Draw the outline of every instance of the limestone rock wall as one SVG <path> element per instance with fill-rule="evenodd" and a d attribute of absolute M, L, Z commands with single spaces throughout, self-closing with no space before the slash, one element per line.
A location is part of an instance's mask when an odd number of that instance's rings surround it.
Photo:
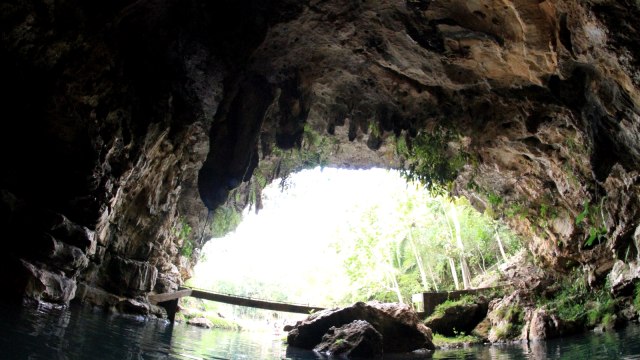
<path fill-rule="evenodd" d="M 587 267 L 593 276 L 600 279 L 612 268 L 614 256 L 632 259 L 638 254 L 631 236 L 638 225 L 636 176 L 640 143 L 637 139 L 639 120 L 637 50 L 630 40 L 638 34 L 633 17 L 639 13 L 635 2 L 597 1 L 430 1 L 311 1 L 296 18 L 273 25 L 253 55 L 247 70 L 272 87 L 259 95 L 268 106 L 262 106 L 262 131 L 250 134 L 255 147 L 243 170 L 260 169 L 257 158 L 272 162 L 273 144 L 282 149 L 307 147 L 324 157 L 321 163 L 339 166 L 411 167 L 411 159 L 398 150 L 402 144 L 410 148 L 415 135 L 447 131 L 455 134 L 442 151 L 453 161 L 457 153 L 466 155 L 467 162 L 456 174 L 454 193 L 467 195 L 480 210 L 489 208 L 527 238 L 528 245 L 544 265 L 559 271 L 579 265 Z M 330 137 L 329 145 L 312 145 L 315 134 Z"/>
<path fill-rule="evenodd" d="M 268 181 L 304 167 L 317 166 L 412 168 L 416 160 L 409 155 L 416 139 L 425 134 L 449 133 L 440 155 L 451 160 L 464 153 L 465 163 L 455 168 L 453 192 L 468 196 L 478 208 L 496 212 L 521 233 L 546 270 L 559 271 L 578 265 L 586 267 L 597 280 L 609 272 L 616 257 L 629 262 L 637 257 L 639 133 L 638 4 L 629 0 L 508 1 L 480 0 L 351 0 L 191 1 L 125 0 L 96 5 L 77 1 L 9 0 L 0 5 L 0 47 L 1 101 L 5 116 L 0 133 L 1 222 L 7 248 L 1 262 L 4 271 L 20 274 L 10 284 L 15 293 L 63 303 L 74 297 L 78 283 L 82 286 L 81 296 L 94 299 L 102 291 L 129 298 L 174 289 L 186 278 L 213 220 L 209 211 L 225 207 L 241 209 L 250 202 L 259 207 L 260 191 Z"/>
<path fill-rule="evenodd" d="M 263 7 L 246 4 L 240 6 L 229 1 L 208 5 L 195 1 L 120 1 L 98 4 L 70 0 L 53 2 L 15 0 L 0 4 L 2 105 L 6 112 L 0 133 L 2 173 L 0 177 L 2 227 L 5 246 L 0 262 L 5 274 L 12 274 L 9 293 L 60 303 L 73 299 L 80 285 L 79 296 L 101 304 L 113 305 L 118 299 L 140 297 L 152 291 L 161 292 L 176 289 L 190 273 L 204 239 L 210 234 L 208 212 L 199 195 L 198 172 L 209 151 L 209 130 L 223 96 L 225 78 L 241 64 L 266 23 L 259 15 Z"/>

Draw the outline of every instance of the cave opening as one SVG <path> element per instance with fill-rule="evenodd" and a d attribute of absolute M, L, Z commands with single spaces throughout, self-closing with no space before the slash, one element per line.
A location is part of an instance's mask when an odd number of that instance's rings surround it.
<path fill-rule="evenodd" d="M 428 189 L 422 184 L 409 181 L 399 171 L 376 168 L 361 170 L 316 167 L 273 180 L 262 192 L 261 210 L 256 211 L 255 204 L 246 205 L 238 227 L 227 234 L 210 239 L 201 250 L 188 286 L 220 293 L 257 299 L 330 308 L 368 300 L 405 303 L 415 307 L 411 295 L 423 292 L 479 288 L 494 286 L 500 281 L 500 266 L 521 249 L 520 239 L 501 221 L 495 220 L 490 208 L 481 213 L 474 209 L 467 198 L 453 196 L 444 190 Z M 196 307 L 227 319 L 252 323 L 293 318 L 270 311 L 184 298 L 183 307 Z"/>

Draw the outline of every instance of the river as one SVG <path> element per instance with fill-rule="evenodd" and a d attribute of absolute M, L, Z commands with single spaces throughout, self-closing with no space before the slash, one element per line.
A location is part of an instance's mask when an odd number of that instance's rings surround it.
<path fill-rule="evenodd" d="M 218 330 L 206 330 L 182 324 L 173 325 L 163 320 L 108 314 L 102 311 L 80 306 L 63 309 L 43 305 L 39 306 L 2 307 L 0 311 L 0 359 L 112 359 L 116 360 L 143 359 L 282 359 L 305 360 L 326 358 L 309 351 L 288 351 L 282 343 L 282 335 L 267 333 L 234 332 Z M 561 359 L 640 359 L 640 325 L 633 324 L 619 331 L 600 334 L 591 333 L 578 336 L 538 343 L 532 346 L 518 344 L 485 346 L 477 346 L 456 350 L 438 350 L 427 355 L 384 356 L 384 359 Z"/>

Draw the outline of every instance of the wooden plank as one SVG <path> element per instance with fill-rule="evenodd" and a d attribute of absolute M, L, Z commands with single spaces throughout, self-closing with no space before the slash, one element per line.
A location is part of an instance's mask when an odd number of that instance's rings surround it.
<path fill-rule="evenodd" d="M 189 289 L 184 289 L 186 290 L 181 290 L 171 293 L 153 294 L 149 294 L 148 297 L 149 302 L 153 304 L 157 304 L 163 302 L 174 300 L 187 296 L 191 296 L 193 290 Z"/>
<path fill-rule="evenodd" d="M 193 289 L 190 296 L 207 300 L 242 306 L 278 311 L 295 313 L 308 314 L 315 311 L 324 310 L 324 308 L 293 304 L 280 303 L 232 296 L 207 292 Z"/>

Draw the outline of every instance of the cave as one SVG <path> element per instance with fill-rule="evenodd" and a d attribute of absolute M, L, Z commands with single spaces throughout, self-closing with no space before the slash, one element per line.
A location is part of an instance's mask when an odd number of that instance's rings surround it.
<path fill-rule="evenodd" d="M 402 169 L 417 174 L 421 181 L 446 183 L 451 194 L 467 196 L 478 210 L 496 206 L 512 229 L 521 235 L 543 277 L 561 276 L 582 268 L 593 287 L 613 278 L 613 293 L 627 297 L 640 277 L 637 266 L 640 231 L 640 84 L 638 34 L 639 4 L 629 0 L 516 1 L 507 6 L 497 0 L 271 1 L 126 0 L 97 4 L 78 1 L 9 0 L 0 5 L 0 73 L 1 103 L 5 114 L 1 132 L 0 215 L 5 246 L 0 261 L 4 274 L 13 274 L 4 285 L 6 297 L 64 304 L 74 300 L 115 308 L 132 299 L 143 302 L 148 294 L 175 291 L 188 278 L 197 258 L 180 252 L 187 241 L 197 250 L 212 234 L 216 222 L 224 230 L 225 214 L 241 211 L 250 201 L 260 208 L 260 191 L 272 180 L 314 166 Z M 186 225 L 192 230 L 186 238 L 178 235 Z"/>

